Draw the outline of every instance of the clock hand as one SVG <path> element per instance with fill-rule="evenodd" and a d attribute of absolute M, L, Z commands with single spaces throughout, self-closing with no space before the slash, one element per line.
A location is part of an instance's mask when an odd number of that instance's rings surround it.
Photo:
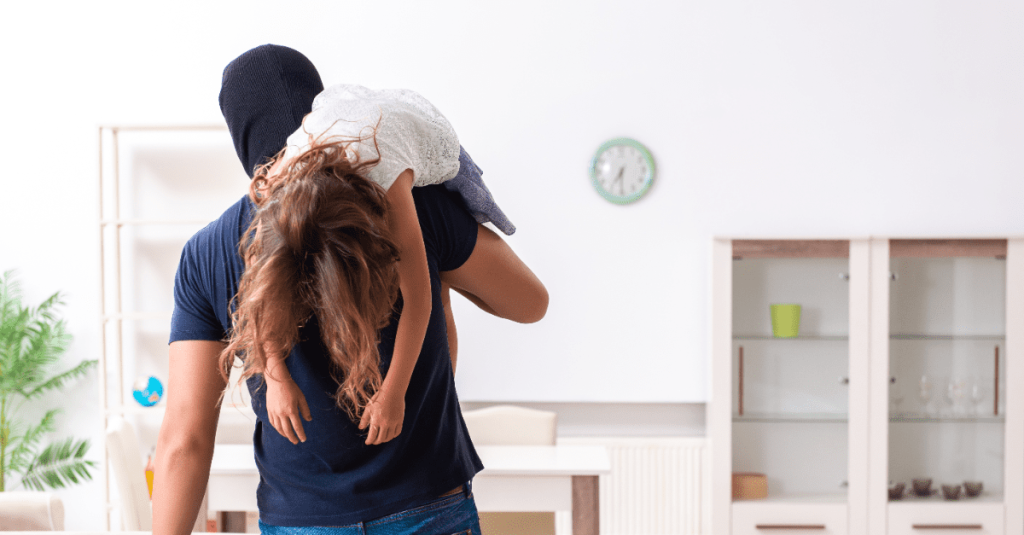
<path fill-rule="evenodd" d="M 622 181 L 624 173 L 624 166 L 620 168 L 620 169 L 618 174 L 616 178 L 613 183 L 618 181 L 620 189 L 620 195 L 624 195 L 624 186 Z"/>

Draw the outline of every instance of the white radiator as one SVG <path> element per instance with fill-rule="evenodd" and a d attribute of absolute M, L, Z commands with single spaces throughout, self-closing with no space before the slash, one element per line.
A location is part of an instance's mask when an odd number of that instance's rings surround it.
<path fill-rule="evenodd" d="M 608 448 L 611 461 L 611 474 L 600 476 L 600 535 L 706 535 L 704 505 L 708 503 L 709 473 L 706 464 L 706 439 L 702 437 L 692 438 L 675 438 L 566 437 L 557 439 L 559 444 L 592 445 L 603 445 Z M 556 518 L 556 534 L 561 535 L 572 534 L 570 513 L 557 513 Z"/>

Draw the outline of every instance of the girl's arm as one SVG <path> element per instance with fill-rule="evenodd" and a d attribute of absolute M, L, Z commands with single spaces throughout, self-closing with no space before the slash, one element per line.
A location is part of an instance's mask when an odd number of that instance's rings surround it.
<path fill-rule="evenodd" d="M 152 501 L 153 535 L 188 534 L 192 532 L 208 480 L 220 410 L 220 397 L 226 385 L 219 372 L 218 359 L 226 344 L 212 341 L 178 341 L 170 344 L 167 408 L 159 433 L 155 457 L 155 469 Z"/>
<path fill-rule="evenodd" d="M 397 329 L 395 347 L 389 369 L 381 387 L 368 404 L 360 422 L 360 429 L 369 428 L 366 444 L 378 444 L 389 441 L 400 434 L 405 414 L 405 394 L 424 339 L 431 311 L 431 288 L 425 248 L 412 195 L 413 171 L 406 169 L 391 186 L 387 194 L 392 206 L 391 225 L 400 256 L 397 266 L 403 306 Z"/>
<path fill-rule="evenodd" d="M 547 310 L 549 298 L 546 288 L 537 277 L 504 241 L 501 237 L 483 225 L 478 225 L 478 237 L 473 251 L 464 264 L 457 269 L 440 273 L 441 280 L 482 309 L 496 316 L 521 323 L 534 323 L 543 318 Z"/>
<path fill-rule="evenodd" d="M 312 421 L 311 413 L 303 393 L 291 377 L 282 355 L 268 353 L 265 371 L 263 375 L 267 387 L 266 394 L 266 405 L 269 423 L 276 430 L 294 445 L 307 440 L 301 420 Z"/>

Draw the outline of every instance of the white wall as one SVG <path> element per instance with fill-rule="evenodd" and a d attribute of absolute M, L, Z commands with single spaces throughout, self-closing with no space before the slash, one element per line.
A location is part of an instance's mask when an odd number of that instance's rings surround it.
<path fill-rule="evenodd" d="M 706 398 L 708 244 L 712 235 L 777 236 L 1021 234 L 1024 157 L 1024 6 L 1014 2 L 917 1 L 824 3 L 815 1 L 615 2 L 288 2 L 175 2 L 17 3 L 4 9 L 1 143 L 6 149 L 0 269 L 18 268 L 30 303 L 60 289 L 68 294 L 67 319 L 76 338 L 67 362 L 94 357 L 98 344 L 96 124 L 220 122 L 216 99 L 222 67 L 240 52 L 264 42 L 284 43 L 306 53 L 328 81 L 417 89 L 443 109 L 486 174 L 490 187 L 520 230 L 509 241 L 549 287 L 552 297 L 548 318 L 533 326 L 503 325 L 461 303 L 456 310 L 461 338 L 459 389 L 464 399 L 550 402 L 700 402 Z M 598 144 L 616 136 L 632 136 L 650 147 L 658 163 L 658 178 L 646 198 L 630 207 L 611 206 L 592 190 L 585 170 Z M 101 439 L 94 378 L 68 391 L 60 432 Z M 69 529 L 96 529 L 101 519 L 95 484 L 67 491 Z"/>

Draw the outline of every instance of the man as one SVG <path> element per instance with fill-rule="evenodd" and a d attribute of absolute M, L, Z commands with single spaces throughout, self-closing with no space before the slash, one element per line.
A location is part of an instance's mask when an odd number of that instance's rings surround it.
<path fill-rule="evenodd" d="M 382 445 L 365 445 L 359 429 L 334 402 L 335 382 L 331 378 L 326 351 L 319 339 L 315 318 L 301 330 L 302 340 L 284 362 L 308 403 L 312 419 L 306 423 L 308 440 L 295 445 L 277 433 L 267 422 L 265 391 L 258 376 L 248 381 L 257 420 L 253 443 L 262 481 L 257 493 L 262 531 L 275 533 L 317 526 L 348 526 L 371 533 L 377 529 L 393 533 L 480 533 L 469 481 L 482 467 L 466 431 L 455 391 L 446 333 L 442 279 L 489 313 L 520 322 L 538 321 L 545 313 L 548 297 L 542 284 L 496 234 L 476 222 L 456 195 L 439 186 L 416 188 L 414 198 L 430 266 L 432 308 L 426 337 L 408 389 L 402 435 Z M 190 240 L 184 249 L 175 282 L 175 310 L 172 322 L 168 405 L 158 441 L 153 499 L 154 535 L 190 532 L 206 485 L 219 412 L 219 398 L 226 385 L 217 364 L 231 326 L 230 303 L 236 293 L 244 266 L 237 247 L 252 218 L 253 204 L 245 197 Z M 288 135 L 295 131 L 323 87 L 316 69 L 305 56 L 287 47 L 263 45 L 238 56 L 224 71 L 220 101 L 237 153 L 248 174 L 283 148 Z M 381 333 L 379 349 L 384 369 L 392 351 L 398 314 Z"/>

